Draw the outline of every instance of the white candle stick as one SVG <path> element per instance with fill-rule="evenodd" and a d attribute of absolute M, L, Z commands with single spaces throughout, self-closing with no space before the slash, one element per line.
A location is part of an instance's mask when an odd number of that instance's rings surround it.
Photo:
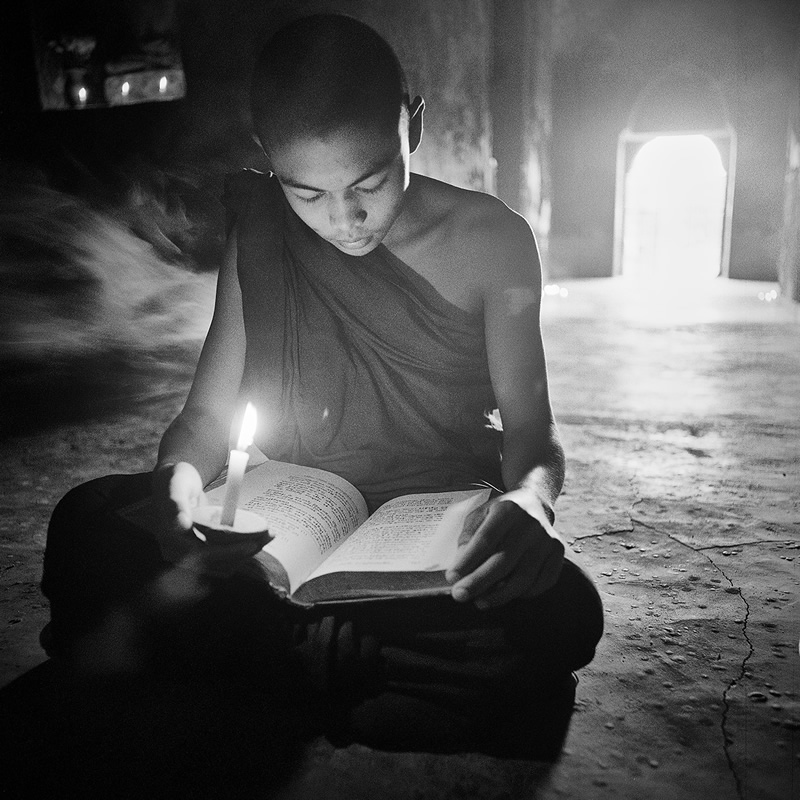
<path fill-rule="evenodd" d="M 222 525 L 233 526 L 240 494 L 242 482 L 249 457 L 247 449 L 252 443 L 257 421 L 256 408 L 249 402 L 246 408 L 242 425 L 236 448 L 230 451 L 225 495 L 220 520 Z"/>

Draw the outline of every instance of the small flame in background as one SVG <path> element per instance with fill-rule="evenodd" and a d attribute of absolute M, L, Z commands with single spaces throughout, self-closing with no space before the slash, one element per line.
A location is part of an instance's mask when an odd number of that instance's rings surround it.
<path fill-rule="evenodd" d="M 758 292 L 758 299 L 765 302 L 769 303 L 777 300 L 779 296 L 778 290 L 773 289 L 765 292 L 763 291 Z"/>
<path fill-rule="evenodd" d="M 213 310 L 214 271 L 201 271 L 190 251 L 192 227 L 182 203 L 169 203 L 144 187 L 146 182 L 132 180 L 123 200 L 102 210 L 86 200 L 51 187 L 43 175 L 33 170 L 5 168 L 0 194 L 0 411 L 12 424 L 38 396 L 39 407 L 52 408 L 79 398 L 65 398 L 61 389 L 84 395 L 79 404 L 86 410 L 113 396 L 126 403 L 185 391 Z"/>
<path fill-rule="evenodd" d="M 558 284 L 546 284 L 543 288 L 544 294 L 547 296 L 557 296 L 563 298 L 569 297 L 569 290 L 565 287 L 561 286 Z"/>

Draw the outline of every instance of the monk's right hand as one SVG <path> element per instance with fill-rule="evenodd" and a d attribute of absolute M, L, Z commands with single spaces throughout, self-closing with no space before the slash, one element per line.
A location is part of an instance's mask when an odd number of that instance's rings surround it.
<path fill-rule="evenodd" d="M 200 475 L 196 468 L 187 462 L 179 462 L 175 464 L 167 464 L 158 466 L 153 474 L 153 494 L 158 521 L 158 532 L 157 537 L 162 556 L 167 561 L 174 563 L 180 562 L 198 548 L 199 542 L 192 532 L 193 509 L 207 502 L 203 489 L 203 483 Z"/>
<path fill-rule="evenodd" d="M 198 506 L 206 505 L 208 501 L 203 489 L 202 479 L 196 468 L 187 462 L 159 466 L 153 473 L 153 491 L 159 523 L 158 541 L 163 559 L 183 568 L 205 575 L 224 578 L 236 572 L 243 562 L 258 553 L 271 538 L 266 530 L 262 534 L 235 537 L 222 544 L 213 544 L 199 539 L 193 532 L 193 512 Z"/>

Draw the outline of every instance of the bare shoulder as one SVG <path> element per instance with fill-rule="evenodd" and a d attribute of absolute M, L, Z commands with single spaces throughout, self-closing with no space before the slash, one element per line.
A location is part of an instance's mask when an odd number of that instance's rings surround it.
<path fill-rule="evenodd" d="M 390 249 L 430 282 L 446 299 L 466 310 L 475 311 L 486 307 L 487 301 L 511 288 L 527 287 L 535 294 L 541 290 L 541 272 L 535 238 L 526 220 L 493 195 L 457 187 L 428 177 L 413 175 L 403 223 L 393 240 Z"/>
<path fill-rule="evenodd" d="M 534 235 L 527 220 L 496 197 L 487 193 L 456 187 L 442 182 L 425 179 L 431 206 L 429 217 L 440 229 L 442 243 L 465 272 L 477 280 L 482 276 L 496 284 L 505 280 L 517 282 L 521 279 L 538 280 L 540 268 L 538 251 Z"/>

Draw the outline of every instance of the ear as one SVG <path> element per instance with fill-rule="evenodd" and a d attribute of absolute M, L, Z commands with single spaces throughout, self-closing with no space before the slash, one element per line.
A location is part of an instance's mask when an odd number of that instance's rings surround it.
<path fill-rule="evenodd" d="M 409 147 L 412 154 L 416 151 L 420 144 L 423 132 L 423 119 L 425 104 L 424 100 L 420 96 L 416 96 L 409 106 Z"/>

